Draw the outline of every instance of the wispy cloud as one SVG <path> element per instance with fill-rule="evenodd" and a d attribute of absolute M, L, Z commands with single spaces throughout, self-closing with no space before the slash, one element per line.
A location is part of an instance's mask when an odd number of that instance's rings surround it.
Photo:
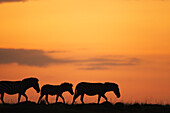
<path fill-rule="evenodd" d="M 127 58 L 113 59 L 108 59 L 104 58 L 106 59 L 97 59 L 93 61 L 98 61 L 96 62 L 87 64 L 90 66 L 108 66 L 123 65 L 136 65 L 139 61 L 139 59 L 135 58 Z"/>
<path fill-rule="evenodd" d="M 104 56 L 99 58 L 94 58 L 83 60 L 81 64 L 78 64 L 84 68 L 79 68 L 77 69 L 84 70 L 107 70 L 112 68 L 110 67 L 117 66 L 131 66 L 139 64 L 140 60 L 141 59 L 135 58 L 131 58 L 123 56 L 114 56 L 112 57 L 108 56 Z"/>
<path fill-rule="evenodd" d="M 107 70 L 111 68 L 101 67 L 84 67 L 82 68 L 77 68 L 80 70 Z"/>
<path fill-rule="evenodd" d="M 20 65 L 36 66 L 40 67 L 47 66 L 50 64 L 71 64 L 71 63 L 77 66 L 79 70 L 103 70 L 110 69 L 111 66 L 129 66 L 136 65 L 138 64 L 140 60 L 136 58 L 131 58 L 123 56 L 104 56 L 91 58 L 87 58 L 81 59 L 82 58 L 77 59 L 77 58 L 72 59 L 68 58 L 59 59 L 48 56 L 49 53 L 65 53 L 69 51 L 47 51 L 32 49 L 12 49 L 0 48 L 0 64 L 7 64 L 16 63 Z"/>
<path fill-rule="evenodd" d="M 58 64 L 69 63 L 74 62 L 70 60 L 59 59 L 55 59 L 50 57 L 45 53 L 51 52 L 53 51 L 49 51 L 46 52 L 42 50 L 37 50 L 21 49 L 8 49 L 0 48 L 0 64 L 3 64 L 16 63 L 20 65 L 37 66 L 46 66 L 52 63 Z M 57 53 L 56 52 L 60 53 L 64 51 L 54 51 L 53 52 Z"/>
<path fill-rule="evenodd" d="M 47 53 L 66 53 L 70 51 L 68 51 L 47 51 Z"/>
<path fill-rule="evenodd" d="M 24 2 L 28 0 L 0 0 L 0 3 L 9 2 Z"/>

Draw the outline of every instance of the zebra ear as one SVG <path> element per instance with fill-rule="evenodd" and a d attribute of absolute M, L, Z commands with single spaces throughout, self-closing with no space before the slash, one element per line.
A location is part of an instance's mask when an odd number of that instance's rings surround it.
<path fill-rule="evenodd" d="M 39 79 L 37 78 L 35 78 L 37 81 L 38 83 Z"/>

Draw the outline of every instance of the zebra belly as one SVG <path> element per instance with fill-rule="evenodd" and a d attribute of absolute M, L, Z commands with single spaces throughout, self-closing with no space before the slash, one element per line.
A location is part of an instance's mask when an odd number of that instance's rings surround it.
<path fill-rule="evenodd" d="M 103 84 L 99 83 L 93 83 L 81 82 L 83 83 L 79 83 L 76 88 L 77 88 L 77 93 L 81 95 L 82 94 L 86 94 L 91 96 L 99 94 L 98 95 L 100 94 L 101 95 L 104 93 L 103 88 Z"/>
<path fill-rule="evenodd" d="M 55 93 L 47 93 L 50 95 L 58 95 Z"/>
<path fill-rule="evenodd" d="M 0 94 L 5 93 L 10 94 L 10 95 L 19 93 L 19 91 L 14 91 L 4 90 L 0 90 Z"/>
<path fill-rule="evenodd" d="M 19 92 L 5 92 L 10 95 L 17 94 Z"/>
<path fill-rule="evenodd" d="M 20 91 L 15 90 L 11 90 L 13 91 L 5 91 L 5 93 L 13 95 L 12 94 L 20 93 L 18 92 Z"/>
<path fill-rule="evenodd" d="M 98 94 L 100 93 L 91 93 L 93 92 L 89 93 L 87 92 L 84 94 L 91 96 L 93 96 Z"/>
<path fill-rule="evenodd" d="M 45 95 L 47 94 L 52 95 L 57 95 L 57 92 L 52 90 L 53 91 L 47 90 L 42 92 L 44 93 L 42 94 L 46 94 Z"/>
<path fill-rule="evenodd" d="M 0 91 L 1 93 L 14 94 L 21 92 L 22 88 L 19 86 L 21 86 L 20 82 L 15 82 L 5 81 L 1 81 L 0 84 Z"/>
<path fill-rule="evenodd" d="M 56 86 L 48 85 L 44 85 L 41 90 L 41 93 L 44 95 L 48 95 L 46 94 L 51 95 L 58 95 L 60 93 L 57 91 L 57 87 Z"/>

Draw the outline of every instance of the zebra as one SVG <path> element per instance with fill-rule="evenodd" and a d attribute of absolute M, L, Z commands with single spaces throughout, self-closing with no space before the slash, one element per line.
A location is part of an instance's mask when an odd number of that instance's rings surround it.
<path fill-rule="evenodd" d="M 28 100 L 28 98 L 26 94 L 25 95 L 26 90 L 32 87 L 37 91 L 38 94 L 40 91 L 39 85 L 38 82 L 39 80 L 36 78 L 34 78 L 30 77 L 32 78 L 28 78 L 21 80 L 23 81 L 0 81 L 0 88 L 1 100 L 3 104 L 5 104 L 3 99 L 4 95 L 4 93 L 10 94 L 10 95 L 19 93 L 18 100 L 18 104 L 20 101 L 21 95 L 23 95 L 26 99 L 27 102 Z"/>
<path fill-rule="evenodd" d="M 105 93 L 109 91 L 113 91 L 117 97 L 118 99 L 120 96 L 119 86 L 117 84 L 113 83 L 105 82 L 107 83 L 94 83 L 83 82 L 79 83 L 76 87 L 75 91 L 75 95 L 74 95 L 72 104 L 74 104 L 75 101 L 78 96 L 81 95 L 80 101 L 81 99 L 82 104 L 84 104 L 83 100 L 84 94 L 91 96 L 96 95 L 98 95 L 98 105 L 101 97 L 102 97 L 107 101 L 108 101 L 106 95 L 105 97 Z"/>
<path fill-rule="evenodd" d="M 63 101 L 64 104 L 65 102 L 64 97 L 62 95 L 63 92 L 68 91 L 71 95 L 75 94 L 73 92 L 72 86 L 73 88 L 73 85 L 69 83 L 65 83 L 67 82 L 63 83 L 60 85 L 53 85 L 47 84 L 43 86 L 42 85 L 41 91 L 40 98 L 39 96 L 38 105 L 40 101 L 43 96 L 46 95 L 46 98 L 45 99 L 48 104 L 49 104 L 48 99 L 48 95 L 57 95 L 56 98 L 56 104 L 59 96 L 60 97 L 61 97 Z"/>

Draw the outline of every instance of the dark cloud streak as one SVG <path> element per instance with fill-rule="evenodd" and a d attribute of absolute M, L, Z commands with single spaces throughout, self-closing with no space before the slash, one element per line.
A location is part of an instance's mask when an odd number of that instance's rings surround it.
<path fill-rule="evenodd" d="M 81 64 L 78 64 L 84 68 L 77 68 L 80 70 L 105 70 L 112 69 L 109 67 L 118 66 L 131 66 L 139 64 L 140 60 L 136 58 L 130 58 L 124 57 L 120 56 L 122 57 L 117 58 L 119 57 L 113 58 L 107 58 L 109 57 L 101 58 L 94 58 L 85 60 L 86 62 L 85 64 L 85 62 Z"/>
<path fill-rule="evenodd" d="M 96 60 L 101 62 L 93 63 L 87 64 L 90 66 L 114 66 L 129 65 L 135 65 L 139 63 L 139 59 L 135 58 L 125 58 L 121 59 L 104 59 L 98 60 L 100 59 Z"/>
<path fill-rule="evenodd" d="M 0 0 L 0 3 L 11 2 L 24 2 L 28 0 Z"/>
<path fill-rule="evenodd" d="M 21 65 L 38 66 L 46 66 L 50 64 L 50 63 L 61 64 L 66 63 L 70 63 L 74 61 L 69 60 L 59 59 L 55 59 L 50 57 L 45 54 L 49 52 L 46 52 L 41 50 L 37 50 L 21 49 L 8 49 L 0 48 L 0 64 L 19 63 L 17 64 Z"/>
<path fill-rule="evenodd" d="M 80 70 L 108 70 L 110 68 L 102 67 L 87 67 L 83 68 L 77 68 Z"/>
<path fill-rule="evenodd" d="M 110 69 L 111 66 L 128 66 L 137 65 L 140 61 L 139 59 L 135 58 L 131 58 L 120 56 L 122 57 L 116 56 L 118 57 L 111 57 L 105 56 L 93 58 L 81 59 L 72 59 L 68 58 L 62 59 L 53 58 L 47 55 L 51 53 L 63 54 L 67 52 L 68 51 L 45 51 L 41 50 L 23 49 L 12 49 L 0 48 L 0 64 L 7 64 L 16 63 L 20 65 L 34 66 L 41 67 L 47 66 L 50 64 L 72 64 L 70 63 L 80 67 L 77 69 L 84 70 L 103 70 Z"/>

